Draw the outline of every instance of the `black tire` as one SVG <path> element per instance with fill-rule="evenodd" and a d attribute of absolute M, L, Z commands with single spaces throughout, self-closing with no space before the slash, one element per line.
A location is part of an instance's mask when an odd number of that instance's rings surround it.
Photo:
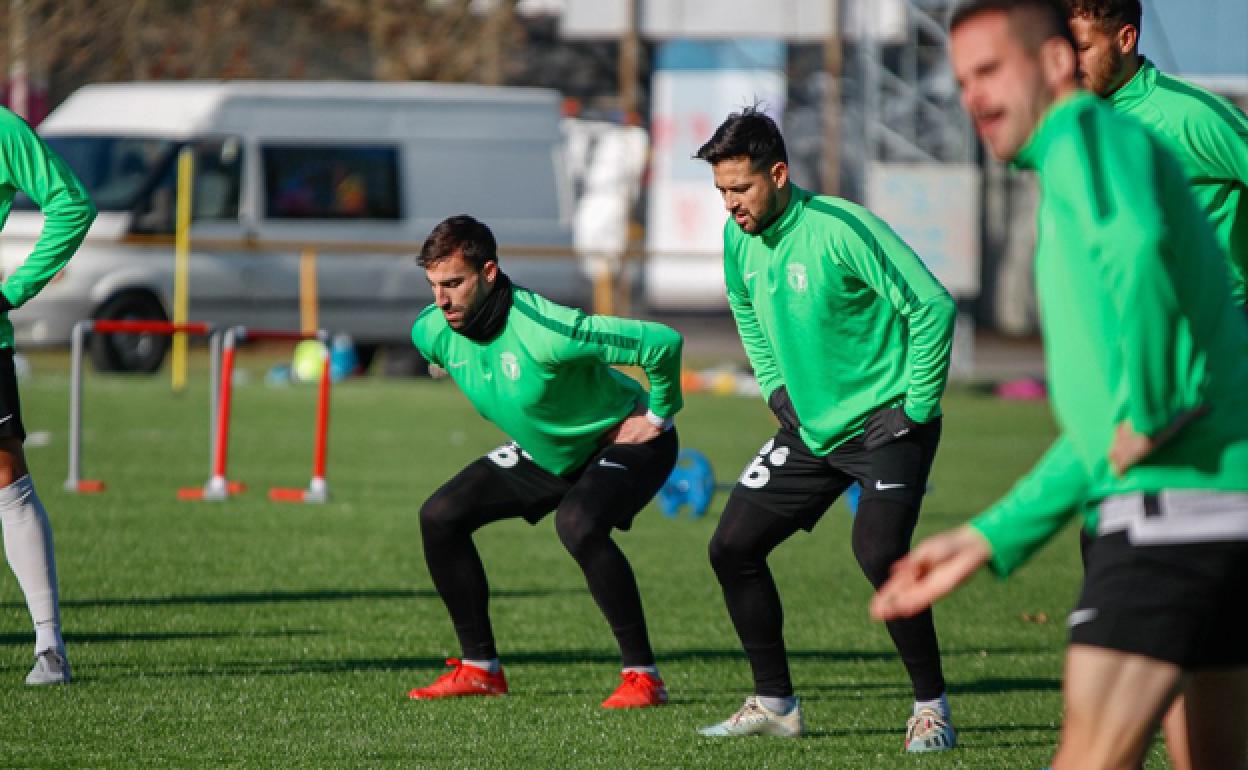
<path fill-rule="evenodd" d="M 115 372 L 153 373 L 159 370 L 170 345 L 170 337 L 150 334 L 99 334 L 91 336 L 89 350 L 92 362 L 98 372 Z M 114 295 L 102 304 L 93 315 L 96 320 L 134 320 L 167 321 L 168 317 L 159 299 L 148 291 L 140 290 L 127 290 Z"/>

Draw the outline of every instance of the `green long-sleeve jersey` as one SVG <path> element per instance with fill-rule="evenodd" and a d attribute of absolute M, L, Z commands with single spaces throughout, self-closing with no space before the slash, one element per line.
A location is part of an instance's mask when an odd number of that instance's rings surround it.
<path fill-rule="evenodd" d="M 1196 203 L 1180 163 L 1154 134 L 1082 91 L 1051 108 L 1015 161 L 1019 166 L 1039 171 L 1040 191 L 1035 269 L 1052 405 L 1061 436 L 1032 471 L 1000 501 L 971 522 L 993 546 L 992 567 L 1000 574 L 1008 574 L 1081 510 L 1089 530 L 1096 531 L 1098 502 L 1111 495 L 1169 489 L 1248 490 L 1248 326 L 1232 299 L 1226 266 L 1208 221 Z M 1209 410 L 1120 477 L 1112 472 L 1108 458 L 1116 427 L 1126 420 L 1136 432 L 1155 437 L 1182 415 L 1201 408 Z"/>
<path fill-rule="evenodd" d="M 0 291 L 11 307 L 19 307 L 38 293 L 67 263 L 83 240 L 96 212 L 84 187 L 61 158 L 51 151 L 23 119 L 6 109 L 0 108 L 0 228 L 8 218 L 16 192 L 24 192 L 39 206 L 45 217 L 43 230 L 32 251 L 23 264 L 4 279 Z M 0 316 L 0 348 L 13 348 L 13 325 L 5 313 Z"/>
<path fill-rule="evenodd" d="M 670 419 L 682 406 L 680 374 L 682 339 L 673 329 L 658 323 L 588 314 L 554 303 L 527 289 L 513 286 L 512 304 L 503 331 L 490 342 L 480 343 L 452 330 L 436 306 L 425 308 L 412 327 L 412 340 L 419 351 L 431 362 L 446 370 L 478 412 L 519 444 L 539 467 L 560 476 L 583 465 L 601 446 L 602 437 L 640 404 L 663 419 Z M 650 381 L 649 394 L 634 380 L 610 365 L 641 366 Z"/>
<path fill-rule="evenodd" d="M 823 455 L 862 432 L 866 418 L 879 408 L 901 403 L 910 418 L 923 424 L 940 414 L 940 399 L 946 386 L 956 307 L 950 295 L 903 240 L 887 224 L 862 207 L 839 198 L 817 196 L 792 184 L 790 202 L 782 214 L 759 235 L 746 234 L 729 218 L 724 229 L 724 268 L 728 302 L 765 400 L 784 384 L 801 424 L 801 437 L 814 454 Z"/>
<path fill-rule="evenodd" d="M 1239 305 L 1248 305 L 1248 138 L 1248 118 L 1229 101 L 1197 86 L 1160 72 L 1149 60 L 1143 58 L 1140 68 L 1130 80 L 1109 97 L 1114 108 L 1139 120 L 1161 137 L 1180 162 L 1190 181 L 1193 194 L 1214 228 L 1216 237 L 1230 264 L 1234 298 Z"/>

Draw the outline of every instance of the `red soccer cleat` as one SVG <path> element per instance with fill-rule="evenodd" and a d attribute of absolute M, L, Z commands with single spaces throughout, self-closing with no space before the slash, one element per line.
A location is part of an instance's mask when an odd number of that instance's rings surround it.
<path fill-rule="evenodd" d="M 445 661 L 453 669 L 437 678 L 434 683 L 426 687 L 413 689 L 407 694 L 410 699 L 419 700 L 466 696 L 505 695 L 509 690 L 502 668 L 492 673 L 452 658 Z"/>
<path fill-rule="evenodd" d="M 634 671 L 626 671 L 621 674 L 622 683 L 602 704 L 602 708 L 613 709 L 652 707 L 667 704 L 668 694 L 662 680 L 647 673 Z"/>

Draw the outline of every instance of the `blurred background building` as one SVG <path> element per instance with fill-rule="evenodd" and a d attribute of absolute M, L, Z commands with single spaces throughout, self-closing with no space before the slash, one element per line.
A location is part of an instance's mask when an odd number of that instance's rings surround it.
<path fill-rule="evenodd" d="M 577 246 L 613 271 L 628 254 L 646 252 L 637 298 L 653 310 L 720 311 L 723 306 L 718 246 L 724 216 L 704 165 L 689 158 L 729 111 L 756 103 L 783 123 L 797 184 L 866 203 L 897 228 L 959 297 L 980 326 L 1027 334 L 1035 328 L 1029 261 L 1034 190 L 1029 182 L 983 157 L 960 111 L 945 52 L 949 0 L 536 0 L 0 0 L 6 103 L 36 123 L 77 87 L 97 82 L 189 79 L 420 80 L 548 87 L 566 98 L 569 178 L 583 208 L 576 215 Z M 1142 49 L 1161 66 L 1248 101 L 1248 4 L 1241 0 L 1147 0 Z"/>

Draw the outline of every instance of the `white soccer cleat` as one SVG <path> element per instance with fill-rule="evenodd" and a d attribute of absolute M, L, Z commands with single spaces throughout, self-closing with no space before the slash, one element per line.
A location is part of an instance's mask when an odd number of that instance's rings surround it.
<path fill-rule="evenodd" d="M 699 729 L 699 734 L 709 737 L 729 737 L 755 735 L 767 735 L 790 738 L 800 737 L 804 732 L 804 723 L 799 701 L 787 714 L 779 714 L 766 708 L 755 694 L 747 697 L 742 707 L 732 717 L 718 724 Z"/>
<path fill-rule="evenodd" d="M 912 753 L 933 752 L 953 749 L 956 744 L 956 733 L 948 717 L 941 714 L 937 709 L 923 708 L 908 720 L 905 744 L 905 751 Z"/>
<path fill-rule="evenodd" d="M 35 663 L 25 679 L 27 685 L 42 685 L 65 684 L 71 682 L 71 669 L 68 661 L 63 652 L 52 648 L 36 653 Z"/>

